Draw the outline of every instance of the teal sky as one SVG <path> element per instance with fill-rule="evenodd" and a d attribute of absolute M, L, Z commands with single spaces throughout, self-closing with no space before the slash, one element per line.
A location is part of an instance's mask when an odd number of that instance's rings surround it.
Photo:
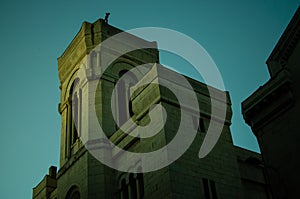
<path fill-rule="evenodd" d="M 144 1 L 139 0 L 83 1 L 74 0 L 58 1 L 29 0 L 27 1 L 5 0 L 1 2 L 0 13 L 1 35 L 0 39 L 1 71 L 0 87 L 2 92 L 0 100 L 0 131 L 2 138 L 0 148 L 1 157 L 0 172 L 0 198 L 31 198 L 32 190 L 48 171 L 49 165 L 59 165 L 60 117 L 58 112 L 59 94 L 59 84 L 57 66 L 57 59 L 68 45 L 79 30 L 83 21 L 93 22 L 99 18 L 103 18 L 106 12 L 111 12 L 109 23 L 124 30 L 134 28 L 150 26 L 174 29 L 189 36 L 201 44 L 208 52 L 216 63 L 223 78 L 226 89 L 231 93 L 233 116 L 231 129 L 235 145 L 241 146 L 255 151 L 259 151 L 255 138 L 242 118 L 240 107 L 241 102 L 260 86 L 268 80 L 269 76 L 265 62 L 297 8 L 300 0 L 255 0 L 249 1 L 183 0 L 164 1 L 160 0 Z M 178 64 L 173 63 L 166 53 L 161 55 L 162 62 L 169 65 L 173 64 L 176 70 L 188 75 L 192 75 L 190 71 Z"/>

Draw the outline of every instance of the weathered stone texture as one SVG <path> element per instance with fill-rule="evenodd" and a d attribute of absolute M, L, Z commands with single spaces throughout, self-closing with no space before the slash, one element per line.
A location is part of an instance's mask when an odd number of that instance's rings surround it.
<path fill-rule="evenodd" d="M 122 31 L 105 23 L 101 19 L 92 24 L 84 22 L 81 29 L 69 46 L 58 60 L 58 69 L 61 86 L 61 100 L 59 106 L 59 110 L 62 120 L 60 158 L 60 167 L 56 177 L 51 179 L 58 186 L 52 186 L 47 176 L 34 190 L 33 198 L 56 198 L 60 199 L 80 194 L 80 198 L 121 198 L 124 194 L 124 186 L 131 189 L 135 186 L 138 191 L 135 194 L 128 189 L 129 198 L 163 199 L 170 198 L 209 198 L 225 198 L 242 198 L 249 193 L 266 196 L 268 192 L 263 192 L 260 185 L 264 185 L 262 165 L 259 154 L 238 149 L 233 145 L 230 130 L 232 112 L 229 93 L 213 88 L 209 88 L 215 92 L 217 109 L 221 106 L 227 107 L 226 117 L 220 138 L 213 150 L 205 158 L 199 159 L 198 154 L 211 120 L 211 99 L 206 85 L 190 78 L 185 77 L 193 89 L 186 88 L 176 77 L 176 72 L 159 66 L 159 58 L 156 42 L 149 42 L 133 36 L 132 42 L 122 41 L 117 45 L 121 48 L 125 48 L 143 43 L 156 47 L 133 51 L 117 58 L 105 71 L 101 67 L 104 62 L 93 48 L 109 37 Z M 191 130 L 198 131 L 192 144 L 182 156 L 170 165 L 156 171 L 140 174 L 116 171 L 104 165 L 94 157 L 82 144 L 86 144 L 91 149 L 99 152 L 107 157 L 114 157 L 114 164 L 121 165 L 123 160 L 127 160 L 128 168 L 137 171 L 142 168 L 139 160 L 123 155 L 115 149 L 101 151 L 97 147 L 108 147 L 107 143 L 92 136 L 97 134 L 95 128 L 99 122 L 110 141 L 119 147 L 137 153 L 154 151 L 163 147 L 175 138 L 182 116 L 185 120 L 183 127 L 188 134 Z M 125 133 L 116 126 L 111 108 L 111 101 L 112 91 L 124 71 L 128 71 L 139 65 L 147 63 L 157 63 L 157 64 L 140 67 L 137 81 L 129 91 L 131 96 L 132 108 L 131 116 L 135 123 L 141 126 L 145 126 L 150 123 L 149 108 L 156 103 L 164 108 L 167 114 L 166 124 L 163 126 L 163 120 L 157 121 L 153 129 L 159 132 L 150 138 L 139 138 L 131 135 L 143 134 L 138 128 L 126 121 L 121 125 L 130 135 Z M 72 84 L 80 103 L 79 124 L 76 132 L 72 127 L 71 106 L 74 101 L 72 97 Z M 201 114 L 188 104 L 179 104 L 178 100 L 170 88 L 177 90 L 183 95 L 188 96 L 188 101 L 195 94 Z M 95 106 L 97 114 L 98 121 L 91 120 L 91 104 Z M 106 55 L 112 57 L 116 54 L 118 49 L 114 47 L 105 51 Z M 245 159 L 253 156 L 258 159 L 258 163 L 250 166 Z M 157 118 L 163 116 L 163 108 L 155 108 Z M 88 143 L 82 143 L 77 137 L 90 136 Z M 153 164 L 161 164 L 164 159 L 153 159 Z M 195 120 L 201 119 L 201 128 L 195 125 Z M 80 79 L 80 69 L 84 69 L 85 77 Z M 93 87 L 98 87 L 94 100 Z M 172 156 L 169 152 L 166 156 L 171 160 Z M 226 96 L 222 100 L 217 96 Z M 244 181 L 243 177 L 248 179 L 251 181 Z M 152 83 L 144 85 L 145 81 Z M 138 182 L 132 185 L 132 180 Z M 173 147 L 174 151 L 181 150 Z M 252 180 L 251 176 L 258 176 Z M 183 137 L 181 141 L 187 141 Z M 121 106 L 116 103 L 116 107 Z"/>

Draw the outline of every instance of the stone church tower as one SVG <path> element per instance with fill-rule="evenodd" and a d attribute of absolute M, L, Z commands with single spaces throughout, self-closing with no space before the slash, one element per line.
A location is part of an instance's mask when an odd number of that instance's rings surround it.
<path fill-rule="evenodd" d="M 83 199 L 88 198 L 120 198 L 124 199 L 153 198 L 202 198 L 206 199 L 229 198 L 268 198 L 268 191 L 265 181 L 263 170 L 264 166 L 259 154 L 237 147 L 233 145 L 230 131 L 231 117 L 232 113 L 229 93 L 212 88 L 215 92 L 226 96 L 224 100 L 218 102 L 227 108 L 225 123 L 220 138 L 212 151 L 205 158 L 199 159 L 198 155 L 199 149 L 206 135 L 207 129 L 211 119 L 211 102 L 206 85 L 190 78 L 186 77 L 194 92 L 201 110 L 201 115 L 190 107 L 184 105 L 185 112 L 181 111 L 179 101 L 166 87 L 158 85 L 162 80 L 184 94 L 190 93 L 191 89 L 184 88 L 177 80 L 168 77 L 178 74 L 159 65 L 159 53 L 155 42 L 150 42 L 134 36 L 129 40 L 115 40 L 118 48 L 129 48 L 136 45 L 148 46 L 148 48 L 132 51 L 119 57 L 113 61 L 105 71 L 102 67 L 103 60 L 94 48 L 99 44 L 114 35 L 123 31 L 107 24 L 104 20 L 100 19 L 93 23 L 84 22 L 80 30 L 66 50 L 58 59 L 58 70 L 60 82 L 61 96 L 59 107 L 61 119 L 60 163 L 58 173 L 55 166 L 50 167 L 49 173 L 33 190 L 33 198 Z M 94 129 L 95 124 L 91 119 L 90 104 L 92 100 L 95 106 L 97 119 L 110 142 L 124 150 L 138 153 L 158 150 L 175 139 L 181 116 L 187 121 L 184 128 L 188 134 L 190 129 L 195 131 L 196 135 L 192 144 L 182 156 L 171 164 L 158 170 L 150 172 L 143 172 L 145 167 L 139 159 L 132 159 L 113 149 L 102 156 L 112 158 L 115 165 L 121 165 L 127 157 L 128 166 L 126 172 L 113 169 L 101 163 L 94 155 L 106 147 L 113 147 L 101 138 L 95 138 L 90 134 Z M 163 127 L 157 135 L 147 138 L 132 136 L 140 133 L 138 126 L 142 126 L 146 126 L 151 120 L 148 113 L 153 104 L 158 104 L 163 107 L 168 116 Z M 153 65 L 145 65 L 138 70 L 142 78 L 128 72 L 141 64 L 158 63 Z M 117 55 L 117 50 L 113 46 L 106 51 L 108 57 Z M 111 105 L 112 103 L 120 113 L 115 119 Z M 118 91 L 116 99 L 112 100 L 115 86 Z M 92 88 L 96 88 L 96 96 L 91 94 Z M 126 73 L 129 78 L 125 80 L 120 80 Z M 129 122 L 130 117 L 138 127 Z M 146 81 L 155 83 L 147 85 Z M 161 109 L 154 109 L 160 113 Z M 84 76 L 79 75 L 84 72 Z"/>

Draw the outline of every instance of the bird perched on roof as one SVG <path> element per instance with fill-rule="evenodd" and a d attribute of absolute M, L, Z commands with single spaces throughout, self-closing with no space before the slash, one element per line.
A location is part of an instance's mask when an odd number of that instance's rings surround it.
<path fill-rule="evenodd" d="M 106 13 L 104 21 L 106 23 L 108 23 L 108 20 L 110 13 Z"/>

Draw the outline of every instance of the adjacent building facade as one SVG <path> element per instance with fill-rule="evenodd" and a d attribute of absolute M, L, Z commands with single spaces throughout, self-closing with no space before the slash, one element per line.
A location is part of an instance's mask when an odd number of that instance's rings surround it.
<path fill-rule="evenodd" d="M 190 78 L 186 77 L 193 90 L 185 88 L 175 79 L 169 78 L 177 73 L 159 65 L 159 53 L 155 42 L 150 42 L 134 36 L 130 41 L 122 40 L 116 41 L 120 48 L 129 48 L 134 45 L 143 43 L 153 47 L 133 51 L 119 57 L 104 71 L 101 67 L 102 60 L 94 49 L 100 43 L 122 31 L 108 24 L 104 20 L 100 19 L 93 23 L 84 22 L 80 30 L 69 46 L 58 60 L 58 70 L 60 82 L 61 97 L 59 107 L 61 118 L 60 164 L 58 172 L 53 165 L 46 176 L 33 190 L 33 198 L 67 199 L 88 198 L 120 198 L 124 199 L 153 198 L 159 199 L 172 198 L 201 198 L 206 199 L 229 198 L 270 198 L 265 180 L 264 167 L 260 154 L 255 153 L 233 145 L 230 128 L 232 112 L 229 93 L 212 88 L 215 93 L 226 96 L 224 100 L 216 99 L 218 103 L 227 108 L 226 116 L 221 136 L 213 149 L 205 158 L 199 159 L 198 155 L 199 149 L 206 135 L 207 129 L 211 119 L 211 99 L 206 85 Z M 101 139 L 91 138 L 84 144 L 81 138 L 94 129 L 94 124 L 90 119 L 89 104 L 92 100 L 95 104 L 97 117 L 107 137 L 115 146 L 137 153 L 157 150 L 171 142 L 177 131 L 181 116 L 186 119 L 185 130 L 192 129 L 198 132 L 192 144 L 182 156 L 171 164 L 156 171 L 143 173 L 143 167 L 139 160 L 129 160 L 128 170 L 137 172 L 122 172 L 111 168 L 103 164 L 94 157 L 90 150 L 97 150 L 108 145 Z M 161 105 L 168 115 L 166 122 L 157 134 L 148 138 L 141 138 L 132 136 L 138 129 L 129 124 L 130 117 L 137 125 L 146 126 L 150 121 L 148 113 L 153 104 Z M 201 114 L 191 107 L 179 104 L 178 100 L 169 89 L 158 84 L 162 81 L 179 91 L 184 95 L 194 91 L 201 110 Z M 137 78 L 134 74 L 126 81 L 119 81 L 124 74 L 136 67 L 148 63 L 154 63 L 139 70 L 142 78 Z M 113 158 L 116 165 L 121 164 L 122 160 L 128 157 L 119 153 L 111 152 L 108 156 Z M 119 109 L 124 109 L 127 114 L 119 115 L 115 120 L 111 108 L 112 103 Z M 108 56 L 117 54 L 117 49 L 111 47 L 108 51 Z M 97 88 L 97 94 L 95 98 L 90 94 L 93 86 Z M 115 100 L 111 98 L 115 86 L 118 90 Z M 84 77 L 80 78 L 80 69 L 84 69 Z M 122 126 L 123 131 L 117 126 L 116 122 Z M 180 111 L 180 107 L 184 107 L 185 112 Z M 145 84 L 146 80 L 152 84 Z"/>
<path fill-rule="evenodd" d="M 300 172 L 298 169 L 300 165 L 298 158 L 300 147 L 299 143 L 300 135 L 298 126 L 300 109 L 300 91 L 299 87 L 300 83 L 300 26 L 300 10 L 299 7 L 267 61 L 269 72 L 271 77 L 270 80 L 256 91 L 242 103 L 243 116 L 247 124 L 251 127 L 253 132 L 257 138 L 262 154 L 263 159 L 266 168 L 267 180 L 271 190 L 273 198 L 279 199 L 294 198 L 299 198 L 300 192 L 298 187 L 299 183 Z"/>

